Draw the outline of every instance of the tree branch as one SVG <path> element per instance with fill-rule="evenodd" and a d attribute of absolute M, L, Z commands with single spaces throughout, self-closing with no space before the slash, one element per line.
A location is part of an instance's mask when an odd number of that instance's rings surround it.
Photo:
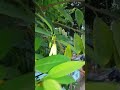
<path fill-rule="evenodd" d="M 85 6 L 93 11 L 98 12 L 102 14 L 106 15 L 118 20 L 119 19 L 120 21 L 120 17 L 117 16 L 113 14 L 110 14 L 112 13 L 107 10 L 102 10 L 104 9 L 100 10 L 102 9 L 98 9 L 88 4 L 85 4 Z"/>
<path fill-rule="evenodd" d="M 56 22 L 53 23 L 64 27 L 72 30 L 75 32 L 79 32 L 81 33 L 83 32 L 77 29 L 75 29 L 66 25 Z"/>

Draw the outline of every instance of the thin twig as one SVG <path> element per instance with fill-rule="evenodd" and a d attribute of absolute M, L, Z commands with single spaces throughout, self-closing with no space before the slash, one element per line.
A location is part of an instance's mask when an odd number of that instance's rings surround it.
<path fill-rule="evenodd" d="M 79 32 L 82 33 L 80 30 L 76 29 L 73 28 L 63 24 L 56 22 L 53 23 L 64 27 L 72 30 L 75 32 Z"/>

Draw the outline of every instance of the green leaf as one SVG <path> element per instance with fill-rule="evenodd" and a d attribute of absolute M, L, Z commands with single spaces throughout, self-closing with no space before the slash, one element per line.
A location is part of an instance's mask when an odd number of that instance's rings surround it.
<path fill-rule="evenodd" d="M 71 50 L 70 45 L 68 45 L 65 50 L 65 51 L 64 55 L 70 58 L 71 60 L 72 54 Z"/>
<path fill-rule="evenodd" d="M 69 20 L 72 24 L 73 20 L 69 13 L 64 9 L 63 8 L 59 8 L 59 11 L 61 14 L 62 15 L 68 20 Z"/>
<path fill-rule="evenodd" d="M 113 22 L 112 27 L 113 37 L 116 47 L 117 50 L 120 57 L 120 22 Z"/>
<path fill-rule="evenodd" d="M 46 57 L 37 61 L 36 60 L 35 66 L 36 70 L 40 70 L 38 71 L 45 73 L 47 72 L 52 68 L 57 65 L 65 62 L 69 61 L 71 60 L 67 57 L 63 55 L 54 55 L 52 56 Z"/>
<path fill-rule="evenodd" d="M 83 52 L 84 48 L 82 40 L 80 36 L 76 33 L 74 35 L 74 46 L 77 51 L 78 55 L 82 50 Z"/>
<path fill-rule="evenodd" d="M 109 28 L 106 23 L 103 22 L 100 18 L 96 17 L 94 23 L 94 31 L 93 35 L 94 41 L 94 51 L 96 62 L 102 66 L 106 65 L 109 61 L 112 55 L 113 51 L 113 40 L 112 33 L 109 29 Z"/>
<path fill-rule="evenodd" d="M 81 37 L 84 49 L 85 49 L 85 33 L 81 35 Z"/>
<path fill-rule="evenodd" d="M 39 49 L 41 42 L 39 37 L 35 37 L 35 51 L 37 51 Z"/>
<path fill-rule="evenodd" d="M 46 23 L 49 28 L 50 28 L 50 29 L 52 33 L 53 29 L 49 22 L 43 17 L 39 14 L 36 14 L 38 17 L 42 19 L 42 21 Z"/>
<path fill-rule="evenodd" d="M 45 90 L 61 90 L 62 89 L 59 83 L 56 81 L 52 79 L 48 79 L 44 81 L 43 84 Z"/>
<path fill-rule="evenodd" d="M 73 77 L 67 75 L 67 76 L 60 77 L 58 78 L 54 78 L 54 80 L 55 80 L 61 84 L 70 84 L 75 82 L 75 79 L 74 81 Z"/>
<path fill-rule="evenodd" d="M 43 29 L 39 27 L 35 27 L 35 32 L 38 33 L 43 34 L 47 36 L 51 36 L 50 33 L 51 32 L 46 31 Z"/>
<path fill-rule="evenodd" d="M 58 42 L 66 46 L 69 44 L 71 49 L 72 50 L 77 53 L 77 51 L 73 46 L 66 42 L 62 40 L 57 40 Z"/>
<path fill-rule="evenodd" d="M 80 27 L 81 23 L 82 24 L 84 17 L 84 16 L 81 10 L 77 9 L 76 8 L 75 14 L 75 18 L 79 27 Z"/>
<path fill-rule="evenodd" d="M 76 70 L 81 68 L 85 63 L 84 61 L 70 61 L 63 63 L 53 67 L 48 73 L 48 77 L 55 78 L 62 77 L 71 73 Z"/>
<path fill-rule="evenodd" d="M 35 89 L 36 90 L 44 90 L 44 88 L 40 86 L 36 86 Z"/>

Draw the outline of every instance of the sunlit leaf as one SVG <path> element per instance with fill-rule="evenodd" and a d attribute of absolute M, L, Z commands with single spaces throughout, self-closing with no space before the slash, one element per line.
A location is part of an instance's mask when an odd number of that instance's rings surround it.
<path fill-rule="evenodd" d="M 44 81 L 43 84 L 45 90 L 61 90 L 61 88 L 60 84 L 56 81 L 52 79 L 48 79 Z"/>
<path fill-rule="evenodd" d="M 61 77 L 62 77 L 69 74 L 74 71 L 81 68 L 85 63 L 84 61 L 69 61 L 64 63 L 63 63 L 53 67 L 48 73 L 48 77 L 56 78 Z"/>
<path fill-rule="evenodd" d="M 36 61 L 35 65 L 35 69 L 40 71 L 41 72 L 45 73 L 49 71 L 49 70 L 55 66 L 64 62 L 70 61 L 71 60 L 67 57 L 63 55 L 52 55 L 54 56 L 50 56 L 39 60 L 37 61 Z"/>

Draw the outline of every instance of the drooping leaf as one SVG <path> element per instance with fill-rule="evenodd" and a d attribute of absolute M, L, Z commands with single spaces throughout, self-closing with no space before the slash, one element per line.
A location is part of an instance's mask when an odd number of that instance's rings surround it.
<path fill-rule="evenodd" d="M 116 47 L 117 50 L 120 57 L 120 22 L 113 22 L 112 27 L 113 37 Z"/>
<path fill-rule="evenodd" d="M 43 29 L 39 27 L 35 27 L 35 32 L 41 34 L 48 36 L 50 36 L 50 32 L 46 31 Z"/>
<path fill-rule="evenodd" d="M 50 28 L 50 29 L 52 33 L 53 29 L 50 23 L 43 17 L 39 14 L 35 14 L 40 18 L 41 18 L 42 21 L 46 23 L 49 28 Z"/>
<path fill-rule="evenodd" d="M 95 59 L 97 63 L 103 66 L 107 64 L 109 61 L 113 52 L 113 46 L 112 33 L 106 23 L 103 22 L 100 18 L 96 17 L 94 23 L 94 32 L 93 36 L 94 40 L 94 49 Z"/>
<path fill-rule="evenodd" d="M 67 57 L 63 55 L 55 55 L 51 56 L 41 59 L 37 61 L 36 60 L 35 66 L 36 70 L 38 70 L 43 73 L 46 73 L 47 72 L 52 68 L 57 65 L 65 62 L 69 61 L 71 60 Z"/>
<path fill-rule="evenodd" d="M 79 27 L 80 27 L 81 23 L 82 24 L 84 17 L 84 16 L 81 10 L 77 9 L 76 8 L 75 14 L 75 18 Z"/>
<path fill-rule="evenodd" d="M 84 61 L 69 61 L 64 63 L 63 63 L 53 67 L 48 73 L 48 77 L 57 78 L 65 76 L 76 70 L 81 68 L 85 63 Z"/>
<path fill-rule="evenodd" d="M 61 88 L 60 84 L 56 81 L 52 79 L 48 79 L 44 81 L 43 84 L 45 90 L 61 90 Z"/>
<path fill-rule="evenodd" d="M 74 35 L 74 46 L 77 51 L 77 53 L 80 53 L 82 51 L 83 53 L 84 48 L 82 40 L 80 36 L 76 33 Z"/>

